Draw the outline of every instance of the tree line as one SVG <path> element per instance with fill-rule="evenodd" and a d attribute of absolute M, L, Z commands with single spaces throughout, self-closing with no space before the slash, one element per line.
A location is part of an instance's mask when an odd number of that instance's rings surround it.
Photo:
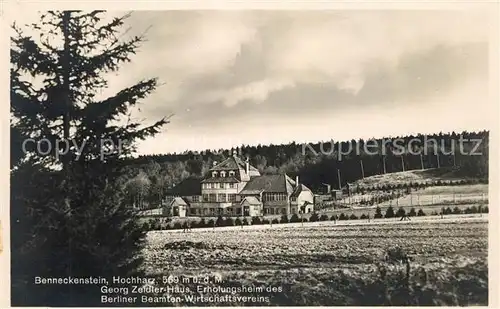
<path fill-rule="evenodd" d="M 145 202 L 155 207 L 161 204 L 161 198 L 169 188 L 189 177 L 204 177 L 214 161 L 221 162 L 235 152 L 242 157 L 248 157 L 251 164 L 263 174 L 286 173 L 292 177 L 299 176 L 302 183 L 315 191 L 325 190 L 324 184 L 330 184 L 332 188 L 342 187 L 366 177 L 387 173 L 434 168 L 448 169 L 458 176 L 473 178 L 488 181 L 489 131 L 471 132 L 464 131 L 458 134 L 454 132 L 429 135 L 411 135 L 400 137 L 374 139 L 369 141 L 382 146 L 383 142 L 391 139 L 406 142 L 405 147 L 409 147 L 415 139 L 420 140 L 423 145 L 426 140 L 435 139 L 439 147 L 434 154 L 434 144 L 429 143 L 427 154 L 408 154 L 396 155 L 396 150 L 386 143 L 386 151 L 376 154 L 364 152 L 364 145 L 369 142 L 361 139 L 332 144 L 334 149 L 343 149 L 346 154 L 348 147 L 361 149 L 359 153 L 354 152 L 343 155 L 341 160 L 338 160 L 338 152 L 322 153 L 321 149 L 326 147 L 320 143 L 308 144 L 317 154 L 302 145 L 292 142 L 288 144 L 274 145 L 241 146 L 229 149 L 207 150 L 200 152 L 187 151 L 179 154 L 147 155 L 127 159 L 128 175 L 132 183 L 140 185 L 142 191 L 148 191 L 147 196 L 136 191 L 137 186 L 131 185 L 129 193 L 137 199 L 140 195 L 141 205 Z M 475 143 L 463 143 L 463 151 L 459 151 L 458 144 L 461 138 L 465 140 L 482 140 L 475 150 Z M 362 188 L 352 187 L 353 193 L 357 190 L 370 191 L 387 189 L 376 186 Z M 406 187 L 427 186 L 432 184 L 409 183 L 389 185 Z M 438 180 L 444 184 L 456 185 L 455 181 Z M 452 155 L 448 154 L 453 144 L 456 151 Z M 481 155 L 471 155 L 462 153 L 481 153 Z M 161 189 L 156 185 L 161 182 Z"/>

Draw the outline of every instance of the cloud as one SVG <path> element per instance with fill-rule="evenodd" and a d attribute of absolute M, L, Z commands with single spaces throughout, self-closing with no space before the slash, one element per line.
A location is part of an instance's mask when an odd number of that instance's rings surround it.
<path fill-rule="evenodd" d="M 166 143 L 152 142 L 143 148 L 148 152 L 158 152 L 176 149 L 198 148 L 197 139 L 203 139 L 204 145 L 220 145 L 306 138 L 313 140 L 331 135 L 360 135 L 364 129 L 375 135 L 394 131 L 417 130 L 417 126 L 401 123 L 396 126 L 389 126 L 390 119 L 417 115 L 430 122 L 419 126 L 432 129 L 459 127 L 471 110 L 487 110 L 488 82 L 489 14 L 482 10 L 471 8 L 467 10 L 351 10 L 303 11 L 135 11 L 127 24 L 132 29 L 128 35 L 141 33 L 150 26 L 147 42 L 129 64 L 113 77 L 108 91 L 112 93 L 143 78 L 157 76 L 164 84 L 144 102 L 138 115 L 151 122 L 164 115 L 175 114 L 166 134 L 157 137 Z M 444 117 L 442 111 L 456 108 L 460 113 L 445 121 L 424 114 L 431 110 Z M 479 125 L 479 116 L 475 115 L 471 126 Z M 361 126 L 360 133 L 346 127 Z M 367 129 L 360 120 L 373 124 Z"/>

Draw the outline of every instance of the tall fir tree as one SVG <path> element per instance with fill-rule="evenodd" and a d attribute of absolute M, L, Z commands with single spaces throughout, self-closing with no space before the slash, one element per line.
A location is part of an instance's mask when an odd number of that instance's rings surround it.
<path fill-rule="evenodd" d="M 105 99 L 98 98 L 100 91 L 108 86 L 107 74 L 118 70 L 121 64 L 129 62 L 144 40 L 144 36 L 136 36 L 124 41 L 120 36 L 125 21 L 129 15 L 109 19 L 104 11 L 83 12 L 79 11 L 50 11 L 42 14 L 39 23 L 25 26 L 31 30 L 27 36 L 25 28 L 13 27 L 16 33 L 11 40 L 11 215 L 12 306 L 84 306 L 101 305 L 99 285 L 35 285 L 35 277 L 104 277 L 141 275 L 141 251 L 145 234 L 133 209 L 127 205 L 124 193 L 125 182 L 122 178 L 123 158 L 135 152 L 135 142 L 157 134 L 168 121 L 164 118 L 149 126 L 128 120 L 123 126 L 117 123 L 129 116 L 131 108 L 155 90 L 158 84 L 157 79 L 143 80 Z"/>

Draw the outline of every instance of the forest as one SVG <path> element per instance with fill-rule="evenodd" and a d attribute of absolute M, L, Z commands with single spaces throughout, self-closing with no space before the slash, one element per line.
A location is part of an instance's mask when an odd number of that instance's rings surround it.
<path fill-rule="evenodd" d="M 363 140 L 355 140 L 339 142 L 320 142 L 305 144 L 292 143 L 277 145 L 259 145 L 255 146 L 243 145 L 229 149 L 216 149 L 197 152 L 193 151 L 160 155 L 146 155 L 127 159 L 128 191 L 132 198 L 146 201 L 151 205 L 157 205 L 168 189 L 188 177 L 203 177 L 214 162 L 220 162 L 234 153 L 243 158 L 247 158 L 263 174 L 287 173 L 291 177 L 299 176 L 302 182 L 314 191 L 318 191 L 324 188 L 324 184 L 330 184 L 332 188 L 338 188 L 340 175 L 340 186 L 344 187 L 347 183 L 351 183 L 364 177 L 389 173 L 404 171 L 446 167 L 455 169 L 455 174 L 460 176 L 487 180 L 488 172 L 489 131 L 440 133 L 431 135 L 413 135 Z M 404 147 L 405 151 L 401 151 L 391 143 L 383 142 L 388 140 L 397 141 Z M 414 145 L 426 145 L 426 148 L 410 150 Z M 364 147 L 368 143 L 379 146 L 371 148 Z"/>

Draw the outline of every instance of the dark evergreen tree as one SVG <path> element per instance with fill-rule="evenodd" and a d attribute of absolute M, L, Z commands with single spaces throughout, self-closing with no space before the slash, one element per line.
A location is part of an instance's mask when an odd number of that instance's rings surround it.
<path fill-rule="evenodd" d="M 396 213 L 395 216 L 397 217 L 401 217 L 405 215 L 406 213 L 406 212 L 403 207 L 400 207 Z"/>
<path fill-rule="evenodd" d="M 381 218 L 383 217 L 382 212 L 380 207 L 377 207 L 375 213 L 374 218 L 376 219 Z"/>
<path fill-rule="evenodd" d="M 122 126 L 112 122 L 128 116 L 131 108 L 156 89 L 157 79 L 144 80 L 108 98 L 98 98 L 99 91 L 107 86 L 106 73 L 114 72 L 135 53 L 144 37 L 139 36 L 123 42 L 117 35 L 127 16 L 106 21 L 104 11 L 84 12 L 44 12 L 38 24 L 28 26 L 32 35 L 23 35 L 23 30 L 14 25 L 16 33 L 11 40 L 11 215 L 11 278 L 12 306 L 89 306 L 100 305 L 99 285 L 34 285 L 33 277 L 110 277 L 114 275 L 127 276 L 141 275 L 141 249 L 145 234 L 134 211 L 124 200 L 123 158 L 135 151 L 135 141 L 156 134 L 168 122 L 164 119 L 143 128 L 140 123 L 130 121 Z M 45 147 L 43 156 L 34 144 L 43 139 L 53 147 Z M 19 148 L 30 137 L 34 142 L 24 144 L 25 150 Z M 42 81 L 40 85 L 33 84 L 34 79 Z"/>
<path fill-rule="evenodd" d="M 386 211 L 385 216 L 385 218 L 393 218 L 395 215 L 394 210 L 392 206 L 389 206 Z"/>

